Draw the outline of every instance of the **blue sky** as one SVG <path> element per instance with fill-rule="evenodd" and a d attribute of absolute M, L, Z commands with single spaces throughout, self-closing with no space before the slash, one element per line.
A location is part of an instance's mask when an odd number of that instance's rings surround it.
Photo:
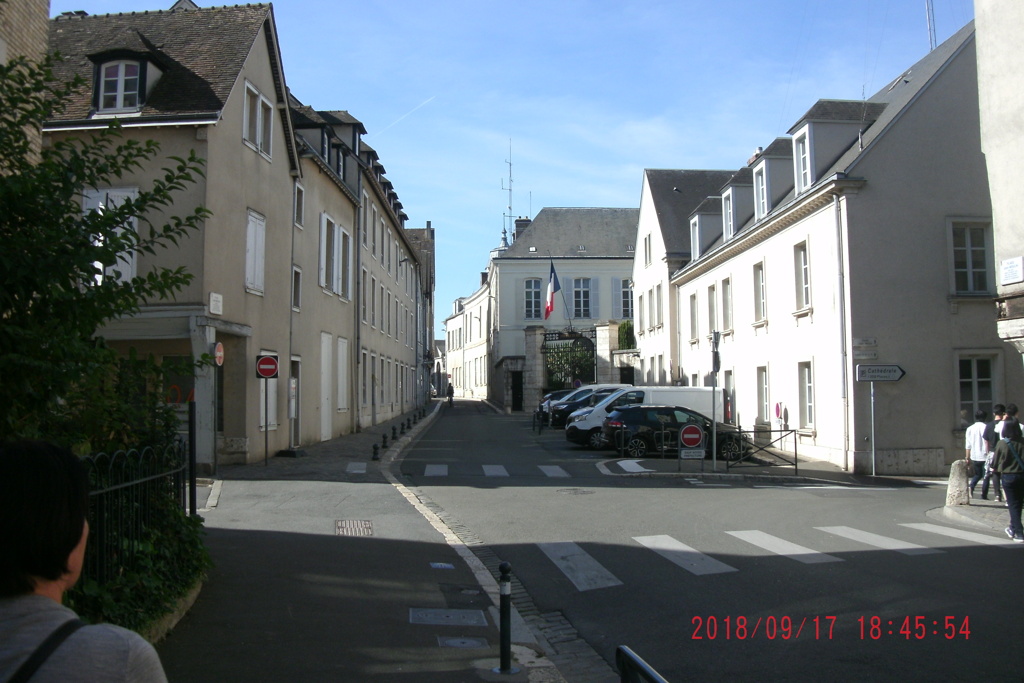
<path fill-rule="evenodd" d="M 284 0 L 274 4 L 287 82 L 296 97 L 317 109 L 346 109 L 363 122 L 409 217 L 408 227 L 422 227 L 429 219 L 437 235 L 436 338 L 456 298 L 475 292 L 490 250 L 499 244 L 506 214 L 533 217 L 543 207 L 638 207 L 643 168 L 739 169 L 754 150 L 781 135 L 819 98 L 855 99 L 875 93 L 928 51 L 925 0 L 716 0 L 519 0 L 499 3 L 492 0 Z M 51 0 L 51 15 L 78 9 L 92 14 L 167 9 L 174 0 Z M 973 18 L 972 0 L 933 0 L 937 38 L 940 43 Z M 512 210 L 508 210 L 509 160 L 512 164 Z"/>

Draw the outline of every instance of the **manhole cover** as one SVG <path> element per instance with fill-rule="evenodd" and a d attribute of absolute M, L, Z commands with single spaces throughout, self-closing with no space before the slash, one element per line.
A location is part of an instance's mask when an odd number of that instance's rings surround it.
<path fill-rule="evenodd" d="M 568 488 L 564 489 L 560 489 L 556 490 L 557 493 L 571 495 L 584 495 L 593 494 L 594 491 L 585 489 L 577 488 Z"/>
<path fill-rule="evenodd" d="M 343 536 L 373 536 L 372 524 L 370 520 L 336 520 L 336 535 Z"/>
<path fill-rule="evenodd" d="M 465 637 L 446 637 L 438 636 L 438 644 L 442 647 L 447 647 L 468 649 L 479 648 L 489 648 L 487 640 L 483 638 Z"/>
<path fill-rule="evenodd" d="M 476 626 L 487 626 L 488 622 L 482 610 L 419 608 L 410 608 L 409 615 L 410 624 L 445 625 Z"/>

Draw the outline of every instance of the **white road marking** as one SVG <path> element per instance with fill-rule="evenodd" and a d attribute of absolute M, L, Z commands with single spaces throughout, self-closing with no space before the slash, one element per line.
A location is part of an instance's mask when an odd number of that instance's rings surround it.
<path fill-rule="evenodd" d="M 490 477 L 494 476 L 503 477 L 507 477 L 509 474 L 505 467 L 500 465 L 483 465 L 484 475 Z"/>
<path fill-rule="evenodd" d="M 351 474 L 362 474 L 366 473 L 367 469 L 367 463 L 363 462 L 352 462 L 347 465 L 346 471 Z"/>
<path fill-rule="evenodd" d="M 537 545 L 580 591 L 590 590 L 614 586 L 622 585 L 622 582 L 576 544 L 571 542 L 537 543 Z"/>
<path fill-rule="evenodd" d="M 618 464 L 622 469 L 628 472 L 649 472 L 653 471 L 642 466 L 639 462 L 631 460 L 618 461 Z"/>
<path fill-rule="evenodd" d="M 559 466 L 553 466 L 548 465 L 544 466 L 538 466 L 541 471 L 548 477 L 570 477 L 569 473 Z"/>
<path fill-rule="evenodd" d="M 703 554 L 691 547 L 682 543 L 667 535 L 655 535 L 657 536 L 634 537 L 633 540 L 650 549 L 675 564 L 696 575 L 705 575 L 737 571 L 737 569 Z"/>
<path fill-rule="evenodd" d="M 444 464 L 428 464 L 425 468 L 424 476 L 448 476 L 448 465 Z"/>
<path fill-rule="evenodd" d="M 993 536 L 925 523 L 903 523 L 899 525 L 906 527 L 950 537 L 988 545 L 1010 548 L 1024 547 L 1014 543 L 1004 536 L 1002 539 Z"/>
<path fill-rule="evenodd" d="M 943 551 L 856 529 L 844 526 L 834 526 L 830 527 L 815 527 L 816 529 L 865 544 L 883 549 L 892 550 L 908 555 L 931 554 L 942 553 Z"/>
<path fill-rule="evenodd" d="M 757 530 L 749 530 L 747 531 L 727 531 L 726 533 L 770 552 L 807 564 L 811 564 L 843 561 L 842 559 L 789 542 L 785 540 Z"/>

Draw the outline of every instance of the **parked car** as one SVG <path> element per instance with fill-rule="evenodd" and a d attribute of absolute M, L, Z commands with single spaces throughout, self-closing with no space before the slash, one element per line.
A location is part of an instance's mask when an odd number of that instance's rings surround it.
<path fill-rule="evenodd" d="M 704 431 L 706 457 L 710 459 L 712 420 L 705 415 L 681 406 L 645 405 L 627 405 L 614 410 L 604 422 L 602 429 L 606 442 L 621 450 L 629 457 L 641 458 L 654 454 L 673 456 L 678 452 L 680 431 L 685 425 L 695 424 Z M 734 425 L 717 421 L 716 428 L 718 457 L 725 460 L 737 459 L 752 449 L 752 441 Z"/>
<path fill-rule="evenodd" d="M 563 389 L 546 393 L 542 398 L 539 404 L 538 408 L 541 412 L 545 423 L 549 422 L 549 414 L 551 404 L 561 399 L 574 391 L 573 389 Z"/>
<path fill-rule="evenodd" d="M 724 391 L 709 387 L 651 386 L 629 386 L 612 393 L 597 404 L 580 408 L 571 414 L 566 422 L 565 436 L 568 441 L 596 449 L 603 447 L 606 443 L 602 432 L 604 420 L 616 409 L 621 406 L 636 404 L 661 405 L 684 405 L 693 410 L 706 414 L 711 413 L 721 420 L 724 416 Z"/>
<path fill-rule="evenodd" d="M 621 389 L 625 385 L 619 384 L 595 384 L 580 389 L 568 395 L 559 401 L 551 403 L 550 410 L 550 426 L 555 427 L 564 427 L 570 414 L 580 408 L 598 402 L 609 394 Z M 598 397 L 597 401 L 592 400 L 596 396 Z"/>

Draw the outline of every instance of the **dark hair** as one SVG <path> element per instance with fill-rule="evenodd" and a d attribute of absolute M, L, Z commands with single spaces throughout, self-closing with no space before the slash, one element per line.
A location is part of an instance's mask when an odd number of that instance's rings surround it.
<path fill-rule="evenodd" d="M 1005 404 L 998 403 L 993 405 L 993 414 L 996 415 L 1005 414 Z"/>
<path fill-rule="evenodd" d="M 977 410 L 974 415 L 976 421 L 985 421 L 987 414 L 984 410 Z"/>
<path fill-rule="evenodd" d="M 36 441 L 19 441 L 0 446 L 0 597 L 11 597 L 33 592 L 37 579 L 56 580 L 68 571 L 67 561 L 70 554 L 80 541 L 88 508 L 88 476 L 80 460 L 67 450 L 49 443 Z"/>
<path fill-rule="evenodd" d="M 1018 406 L 1014 403 L 1010 403 L 1006 405 L 1005 411 L 1007 413 L 1005 414 L 1016 417 L 1018 413 Z"/>
<path fill-rule="evenodd" d="M 1002 429 L 1002 438 L 1014 438 L 1018 439 L 1022 438 L 1022 431 L 1020 422 L 1013 418 L 1008 418 L 1003 422 Z"/>

